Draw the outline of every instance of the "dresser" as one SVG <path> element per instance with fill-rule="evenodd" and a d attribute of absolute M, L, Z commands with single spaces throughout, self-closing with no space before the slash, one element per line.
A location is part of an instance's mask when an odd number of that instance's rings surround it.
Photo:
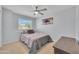
<path fill-rule="evenodd" d="M 79 54 L 79 47 L 78 43 L 77 43 L 75 38 L 63 37 L 61 37 L 53 46 L 55 55 L 56 54 Z"/>

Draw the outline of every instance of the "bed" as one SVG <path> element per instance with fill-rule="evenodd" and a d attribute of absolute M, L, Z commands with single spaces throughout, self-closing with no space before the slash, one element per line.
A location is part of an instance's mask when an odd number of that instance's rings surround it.
<path fill-rule="evenodd" d="M 28 48 L 30 49 L 29 52 L 31 54 L 37 53 L 38 48 L 39 49 L 44 45 L 49 42 L 52 42 L 52 40 L 50 36 L 46 33 L 40 32 L 37 32 L 33 33 L 30 34 L 28 33 L 21 34 L 21 36 L 20 41 L 27 45 Z"/>

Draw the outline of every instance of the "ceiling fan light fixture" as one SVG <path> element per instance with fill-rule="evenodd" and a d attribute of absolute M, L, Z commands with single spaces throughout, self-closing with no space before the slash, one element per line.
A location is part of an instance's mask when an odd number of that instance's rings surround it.
<path fill-rule="evenodd" d="M 34 12 L 37 16 L 38 12 L 37 11 Z"/>
<path fill-rule="evenodd" d="M 34 15 L 39 15 L 37 14 L 44 15 L 42 12 L 47 10 L 47 8 L 39 9 L 38 10 L 38 6 L 36 6 L 34 11 Z"/>

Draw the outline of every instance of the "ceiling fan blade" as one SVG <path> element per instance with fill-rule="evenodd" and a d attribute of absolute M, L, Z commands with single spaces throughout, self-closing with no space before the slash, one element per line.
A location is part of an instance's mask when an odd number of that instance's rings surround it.
<path fill-rule="evenodd" d="M 48 9 L 45 8 L 40 10 L 38 11 L 46 11 Z"/>
<path fill-rule="evenodd" d="M 43 13 L 39 12 L 39 14 L 44 15 Z"/>
<path fill-rule="evenodd" d="M 41 11 L 46 11 L 47 9 L 48 8 L 40 9 L 40 11 L 38 7 L 40 6 L 35 6 L 34 15 L 40 14 L 43 15 L 45 14 L 41 13 Z"/>

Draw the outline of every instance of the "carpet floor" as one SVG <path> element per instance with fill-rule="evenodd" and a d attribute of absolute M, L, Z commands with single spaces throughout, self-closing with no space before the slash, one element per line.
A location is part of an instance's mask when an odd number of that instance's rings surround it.
<path fill-rule="evenodd" d="M 22 43 L 18 41 L 17 42 L 11 43 L 4 45 L 1 47 L 0 48 L 0 54 L 28 54 L 29 50 L 27 47 L 27 46 Z M 52 46 L 53 46 L 53 43 L 48 43 L 39 49 L 37 54 L 53 54 L 54 52 L 54 50 Z"/>

